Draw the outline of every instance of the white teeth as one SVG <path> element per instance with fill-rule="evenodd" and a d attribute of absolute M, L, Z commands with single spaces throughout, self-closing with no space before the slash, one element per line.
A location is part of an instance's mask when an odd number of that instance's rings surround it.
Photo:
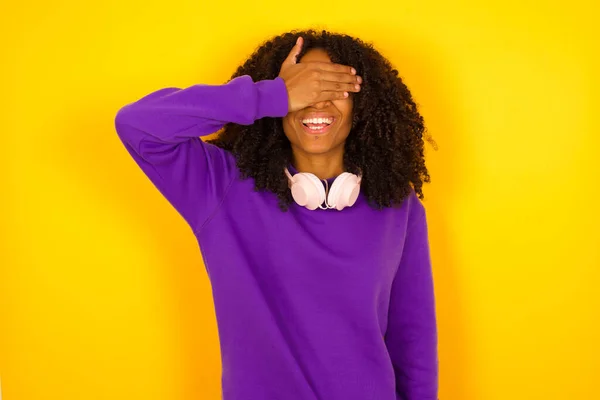
<path fill-rule="evenodd" d="M 330 124 L 333 122 L 333 118 L 306 118 L 308 119 L 303 119 L 302 122 L 304 124 Z"/>

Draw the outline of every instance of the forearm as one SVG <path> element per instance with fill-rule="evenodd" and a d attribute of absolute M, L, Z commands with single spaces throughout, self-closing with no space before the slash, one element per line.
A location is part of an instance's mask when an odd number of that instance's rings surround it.
<path fill-rule="evenodd" d="M 263 117 L 284 117 L 287 113 L 287 94 L 284 82 L 280 79 L 253 82 L 249 76 L 241 76 L 224 85 L 195 85 L 184 89 L 167 88 L 156 91 L 120 109 L 115 120 L 117 131 L 124 141 L 137 150 L 142 141 L 176 144 L 194 137 L 203 136 L 216 132 L 227 123 L 234 123 L 248 125 Z"/>

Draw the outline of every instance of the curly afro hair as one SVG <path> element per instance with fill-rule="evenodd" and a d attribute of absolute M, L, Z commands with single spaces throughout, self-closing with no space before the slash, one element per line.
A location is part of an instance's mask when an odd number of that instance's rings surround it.
<path fill-rule="evenodd" d="M 423 196 L 422 187 L 424 182 L 431 182 L 424 160 L 424 122 L 409 90 L 389 61 L 369 44 L 345 34 L 340 34 L 323 31 L 306 30 L 289 32 L 264 42 L 230 78 L 248 75 L 255 81 L 275 79 L 279 74 L 280 68 L 300 35 L 304 38 L 304 45 L 298 60 L 311 48 L 320 48 L 327 52 L 332 62 L 352 66 L 363 79 L 360 92 L 353 94 L 354 101 L 351 131 L 345 143 L 344 156 L 344 170 L 363 176 L 361 191 L 373 208 L 379 209 L 400 205 L 413 189 L 422 200 Z M 293 200 L 283 171 L 292 161 L 291 145 L 284 132 L 281 118 L 263 118 L 248 126 L 230 123 L 210 142 L 234 154 L 243 179 L 254 178 L 256 190 L 272 192 L 278 196 L 280 208 L 285 211 Z"/>

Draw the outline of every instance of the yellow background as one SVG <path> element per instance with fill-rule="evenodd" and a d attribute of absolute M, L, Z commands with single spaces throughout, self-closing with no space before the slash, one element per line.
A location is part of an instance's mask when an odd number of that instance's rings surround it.
<path fill-rule="evenodd" d="M 108 1 L 92 3 L 74 0 L 6 2 L 1 6 L 2 51 L 0 55 L 1 143 L 0 368 L 4 400 L 141 399 L 150 400 L 219 399 L 219 349 L 209 284 L 195 240 L 185 224 L 130 160 L 112 128 L 118 107 L 160 87 L 223 82 L 265 37 L 295 28 L 315 27 L 344 31 L 371 41 L 398 67 L 417 100 L 440 151 L 426 151 L 433 181 L 426 189 L 440 328 L 441 400 L 530 400 L 597 399 L 600 368 L 599 122 L 598 10 L 591 0 L 460 2 L 433 0 L 381 3 L 350 0 L 343 2 Z"/>

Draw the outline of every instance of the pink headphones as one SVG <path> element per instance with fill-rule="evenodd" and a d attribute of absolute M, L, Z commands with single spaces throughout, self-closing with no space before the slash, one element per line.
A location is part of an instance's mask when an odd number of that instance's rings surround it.
<path fill-rule="evenodd" d="M 303 206 L 310 210 L 315 210 L 316 208 L 341 210 L 354 205 L 358 197 L 360 190 L 361 177 L 351 173 L 345 172 L 336 178 L 330 189 L 327 181 L 323 180 L 327 188 L 324 188 L 322 183 L 314 174 L 308 173 L 298 173 L 292 176 L 286 167 L 285 172 L 287 176 L 293 199 L 298 205 Z"/>

